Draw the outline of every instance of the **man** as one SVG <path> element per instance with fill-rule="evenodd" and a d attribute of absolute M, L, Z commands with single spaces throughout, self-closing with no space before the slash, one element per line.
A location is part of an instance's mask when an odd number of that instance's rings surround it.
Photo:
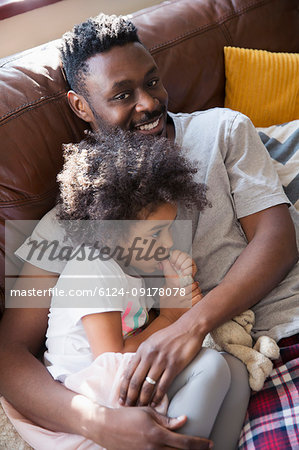
<path fill-rule="evenodd" d="M 167 115 L 167 94 L 159 77 L 158 70 L 151 56 L 139 41 L 134 26 L 130 23 L 117 18 L 101 16 L 97 21 L 90 20 L 80 25 L 64 38 L 62 57 L 67 79 L 71 88 L 68 94 L 69 103 L 74 112 L 94 129 L 109 125 L 118 126 L 130 131 L 175 139 L 191 156 L 199 161 L 201 180 L 209 186 L 208 195 L 213 207 L 199 217 L 195 212 L 188 216 L 182 205 L 179 217 L 191 219 L 194 225 L 193 254 L 199 265 L 199 279 L 205 295 L 202 301 L 174 324 L 155 334 L 138 349 L 134 363 L 123 384 L 120 400 L 128 405 L 147 405 L 156 387 L 153 403 L 158 403 L 176 375 L 189 363 L 200 350 L 205 334 L 220 324 L 263 299 L 260 315 L 258 308 L 256 335 L 262 331 L 278 339 L 298 332 L 299 324 L 292 322 L 296 307 L 295 299 L 287 298 L 288 284 L 272 291 L 291 269 L 297 260 L 294 227 L 288 211 L 287 200 L 282 191 L 257 135 L 245 117 L 238 114 L 220 109 L 191 115 Z M 159 448 L 206 448 L 208 443 L 168 431 L 182 425 L 183 419 L 168 420 L 147 409 L 134 408 L 111 410 L 95 405 L 86 398 L 74 394 L 53 381 L 43 366 L 33 356 L 42 344 L 47 324 L 47 310 L 7 310 L 0 327 L 1 392 L 18 410 L 40 425 L 53 430 L 81 434 L 110 449 Z M 36 283 L 37 288 L 53 287 L 62 268 L 55 262 L 54 268 L 38 266 L 38 262 L 32 260 L 24 265 L 22 274 L 33 277 L 46 276 Z M 49 240 L 60 231 L 52 212 L 44 218 L 35 233 Z M 31 284 L 29 278 L 21 278 L 18 283 L 24 289 Z M 286 314 L 271 314 L 271 303 L 275 302 L 276 310 L 286 310 Z M 25 243 L 18 254 L 25 259 L 29 251 Z M 145 383 L 146 376 L 150 377 L 155 384 Z"/>

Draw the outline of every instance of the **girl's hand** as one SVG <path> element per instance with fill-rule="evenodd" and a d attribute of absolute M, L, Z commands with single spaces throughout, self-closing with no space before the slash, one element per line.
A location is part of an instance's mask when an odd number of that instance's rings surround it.
<path fill-rule="evenodd" d="M 202 297 L 201 291 L 197 282 L 194 282 L 193 277 L 196 273 L 197 267 L 194 261 L 188 254 L 175 249 L 171 254 L 170 258 L 162 262 L 162 265 L 166 283 L 165 284 L 165 288 L 172 289 L 173 291 L 171 296 L 165 296 L 160 298 L 160 314 L 166 317 L 169 321 L 173 322 L 198 302 Z"/>
<path fill-rule="evenodd" d="M 165 287 L 175 288 L 182 287 L 186 287 L 193 283 L 193 278 L 197 272 L 197 268 L 195 263 L 190 256 L 186 253 L 178 250 L 173 250 L 168 260 L 163 260 L 162 265 L 166 283 Z"/>

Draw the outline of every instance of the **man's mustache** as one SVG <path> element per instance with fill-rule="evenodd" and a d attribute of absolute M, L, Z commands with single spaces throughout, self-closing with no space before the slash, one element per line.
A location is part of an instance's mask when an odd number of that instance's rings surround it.
<path fill-rule="evenodd" d="M 141 120 L 138 121 L 138 123 L 134 123 L 133 122 L 132 127 L 141 126 L 143 126 L 142 125 L 159 118 L 160 116 L 166 112 L 166 106 L 164 105 L 158 110 L 157 110 L 150 112 L 145 111 L 143 116 Z"/>

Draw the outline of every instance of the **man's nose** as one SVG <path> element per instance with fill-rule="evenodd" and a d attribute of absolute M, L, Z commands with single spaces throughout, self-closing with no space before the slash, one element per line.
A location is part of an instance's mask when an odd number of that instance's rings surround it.
<path fill-rule="evenodd" d="M 152 111 L 153 111 L 158 108 L 156 107 L 160 104 L 159 103 L 158 99 L 154 97 L 144 90 L 140 90 L 139 94 L 138 95 L 137 102 L 135 108 L 137 112 Z"/>

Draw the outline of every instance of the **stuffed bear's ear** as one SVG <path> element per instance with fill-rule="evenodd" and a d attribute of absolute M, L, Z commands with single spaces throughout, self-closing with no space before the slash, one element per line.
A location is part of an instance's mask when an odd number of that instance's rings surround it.
<path fill-rule="evenodd" d="M 232 320 L 236 322 L 247 330 L 250 326 L 250 332 L 255 322 L 255 316 L 254 312 L 250 309 L 246 311 L 239 315 L 234 317 Z"/>

